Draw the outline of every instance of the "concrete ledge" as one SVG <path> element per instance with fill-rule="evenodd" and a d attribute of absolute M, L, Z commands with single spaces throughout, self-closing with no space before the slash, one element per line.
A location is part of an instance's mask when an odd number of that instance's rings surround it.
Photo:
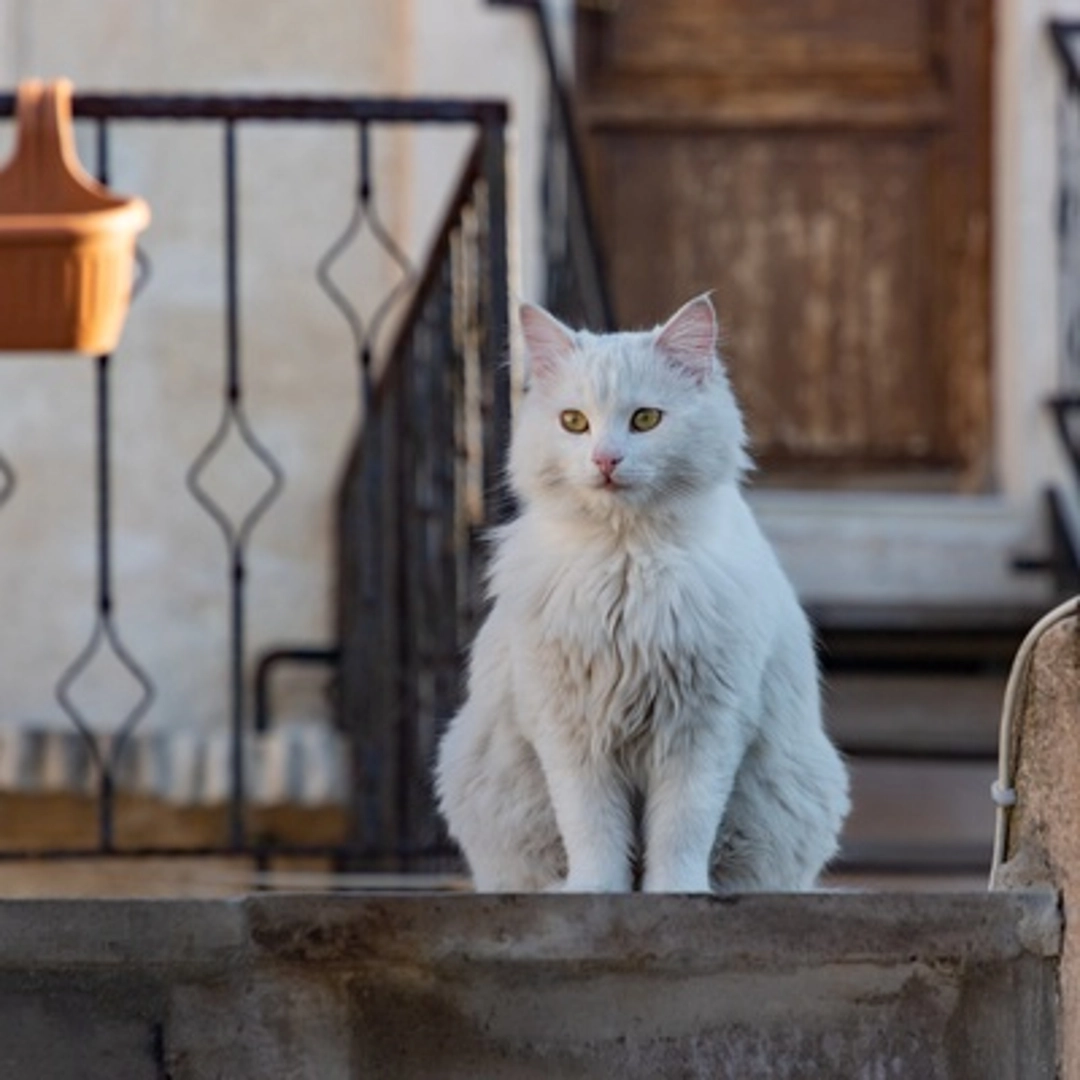
<path fill-rule="evenodd" d="M 41 901 L 0 903 L 0 1075 L 64 1080 L 311 1077 L 474 1078 L 629 1077 L 844 1077 L 995 1078 L 1053 1076 L 1056 1063 L 1059 920 L 1057 896 L 1047 891 L 995 894 L 827 894 L 725 898 L 557 896 L 270 896 L 218 901 Z"/>
<path fill-rule="evenodd" d="M 1080 726 L 1077 707 L 1080 700 L 1080 619 L 1069 615 L 1046 629 L 1035 643 L 1022 687 L 1019 715 L 1014 718 L 1011 734 L 1012 783 L 1017 801 L 1006 819 L 1004 860 L 996 879 L 1002 887 L 1049 884 L 1060 891 L 1067 931 L 1062 953 L 1060 980 L 1062 1027 L 1062 1080 L 1080 1080 L 1080 845 L 1080 803 L 1076 796 L 1080 774 Z"/>
<path fill-rule="evenodd" d="M 1027 952 L 1056 956 L 1060 943 L 1060 919 L 1055 894 L 1040 891 L 1009 894 L 821 893 L 800 896 L 768 894 L 723 897 L 625 896 L 440 896 L 348 897 L 272 896 L 244 901 L 254 949 L 278 960 L 352 966 L 408 961 L 438 968 L 515 963 L 586 965 L 592 970 L 663 972 L 747 968 L 789 971 L 825 963 L 871 961 L 883 965 L 944 958 L 1007 961 Z"/>

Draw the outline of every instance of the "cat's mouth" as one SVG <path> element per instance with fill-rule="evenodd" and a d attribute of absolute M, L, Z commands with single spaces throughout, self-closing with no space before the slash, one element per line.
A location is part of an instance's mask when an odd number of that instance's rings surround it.
<path fill-rule="evenodd" d="M 624 489 L 627 485 L 622 479 L 608 475 L 602 475 L 597 478 L 596 486 L 599 490 L 612 491 Z"/>

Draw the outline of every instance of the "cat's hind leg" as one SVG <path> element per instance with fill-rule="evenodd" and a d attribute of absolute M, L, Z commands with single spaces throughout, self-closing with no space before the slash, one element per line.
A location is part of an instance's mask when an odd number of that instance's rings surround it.
<path fill-rule="evenodd" d="M 456 716 L 440 745 L 436 777 L 440 806 L 453 836 L 465 854 L 477 891 L 490 892 L 538 891 L 555 887 L 566 874 L 566 859 L 540 765 L 533 748 L 507 720 L 507 714 L 484 714 L 472 701 Z"/>
<path fill-rule="evenodd" d="M 822 732 L 817 731 L 805 734 L 797 751 L 790 745 L 761 740 L 744 756 L 712 856 L 712 884 L 719 891 L 803 891 L 813 888 L 822 869 L 837 851 L 839 833 L 848 809 L 847 780 L 842 760 Z"/>

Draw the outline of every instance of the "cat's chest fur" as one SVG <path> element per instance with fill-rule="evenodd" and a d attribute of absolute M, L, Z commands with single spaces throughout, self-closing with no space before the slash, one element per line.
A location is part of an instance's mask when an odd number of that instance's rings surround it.
<path fill-rule="evenodd" d="M 619 751 L 655 737 L 672 738 L 728 692 L 737 643 L 730 624 L 732 605 L 723 573 L 699 553 L 673 547 L 594 542 L 573 547 L 522 536 L 520 552 L 510 551 L 504 579 L 513 582 L 511 619 L 516 649 L 529 686 L 526 692 L 549 694 L 545 712 L 585 735 L 597 752 Z"/>

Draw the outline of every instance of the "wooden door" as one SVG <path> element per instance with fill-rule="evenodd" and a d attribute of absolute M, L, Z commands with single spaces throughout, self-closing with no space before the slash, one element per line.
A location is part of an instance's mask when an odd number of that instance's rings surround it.
<path fill-rule="evenodd" d="M 653 324 L 693 294 L 712 288 L 726 333 L 728 359 L 766 480 L 797 485 L 974 489 L 989 483 L 989 220 L 990 0 L 579 0 L 579 105 L 601 236 L 620 324 Z"/>

